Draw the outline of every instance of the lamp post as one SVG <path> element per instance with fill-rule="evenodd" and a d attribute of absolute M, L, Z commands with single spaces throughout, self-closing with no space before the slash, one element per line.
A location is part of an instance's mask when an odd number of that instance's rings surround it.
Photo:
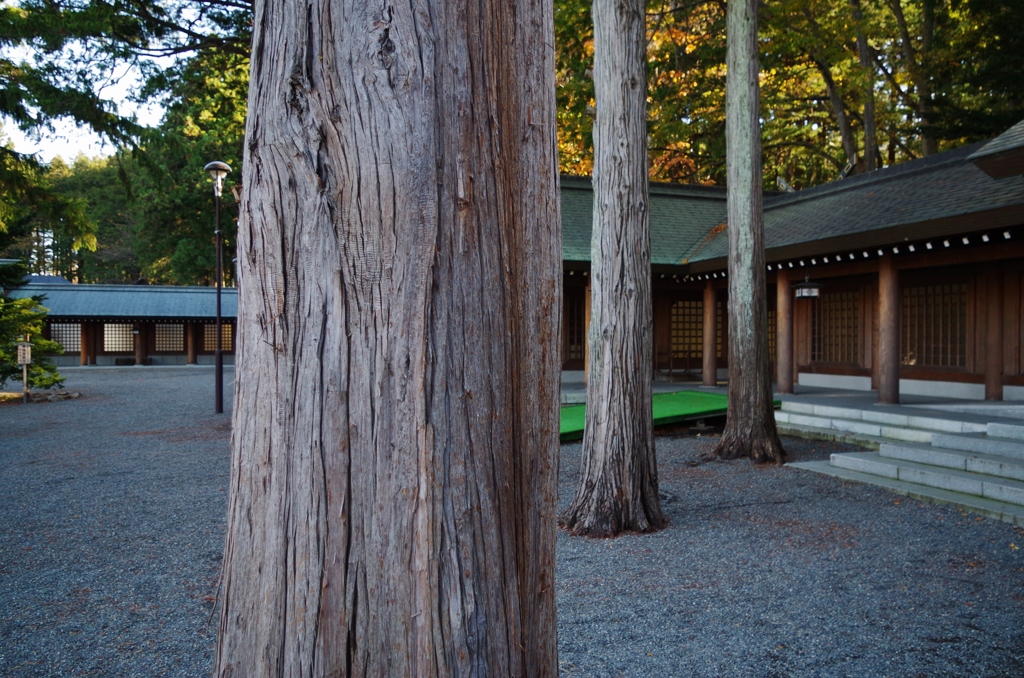
<path fill-rule="evenodd" d="M 231 171 L 230 166 L 220 161 L 214 161 L 207 164 L 204 169 L 208 172 L 214 182 L 216 257 L 217 261 L 216 274 L 216 317 L 215 382 L 215 413 L 223 413 L 223 369 L 222 336 L 221 293 L 222 283 L 222 236 L 220 214 L 221 208 L 220 201 L 224 179 Z"/>

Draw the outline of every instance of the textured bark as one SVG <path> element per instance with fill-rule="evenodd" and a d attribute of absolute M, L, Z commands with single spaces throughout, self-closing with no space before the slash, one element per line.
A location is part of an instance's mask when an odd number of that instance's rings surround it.
<path fill-rule="evenodd" d="M 595 92 L 597 113 L 594 129 L 594 206 L 591 257 L 591 320 L 588 333 L 589 363 L 586 416 L 580 485 L 561 522 L 573 534 L 607 538 L 625 531 L 648 532 L 662 528 L 666 521 L 660 509 L 651 407 L 652 355 L 652 318 L 646 128 L 646 67 L 645 6 L 643 0 L 595 0 L 593 7 L 595 31 Z"/>
<path fill-rule="evenodd" d="M 554 565 L 560 345 L 561 251 L 557 194 L 552 6 L 549 1 L 367 3 L 353 0 L 313 0 L 308 3 L 256 3 L 239 241 L 240 267 L 238 370 L 228 528 L 215 676 L 543 676 L 557 674 Z"/>
<path fill-rule="evenodd" d="M 785 454 L 775 426 L 768 345 L 760 132 L 759 121 L 759 62 L 757 48 L 757 0 L 742 0 L 728 4 L 727 32 L 726 136 L 727 148 L 727 199 L 729 250 L 728 261 L 729 297 L 729 377 L 727 423 L 715 453 L 725 459 L 748 457 L 759 463 L 784 461 Z"/>

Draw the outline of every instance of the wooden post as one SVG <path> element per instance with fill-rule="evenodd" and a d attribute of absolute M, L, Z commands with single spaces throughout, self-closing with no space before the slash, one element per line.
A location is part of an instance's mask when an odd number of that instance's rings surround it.
<path fill-rule="evenodd" d="M 703 306 L 703 344 L 702 348 L 703 358 L 703 385 L 709 387 L 717 385 L 717 371 L 716 338 L 717 327 L 716 316 L 716 293 L 711 281 L 707 281 L 704 291 Z"/>
<path fill-rule="evenodd" d="M 793 319 L 793 292 L 790 287 L 790 282 L 788 271 L 780 269 L 777 273 L 776 284 L 777 327 L 776 332 L 776 387 L 778 392 L 790 394 L 794 392 L 794 368 Z"/>
<path fill-rule="evenodd" d="M 885 404 L 899 404 L 899 394 L 900 347 L 899 342 L 900 304 L 899 277 L 892 255 L 887 253 L 880 259 L 879 276 L 879 299 L 878 312 L 879 336 L 878 359 L 878 402 Z"/>
<path fill-rule="evenodd" d="M 185 325 L 185 333 L 187 360 L 187 364 L 192 365 L 197 363 L 197 351 L 196 328 L 202 326 L 194 322 L 188 321 Z"/>
<path fill-rule="evenodd" d="M 585 289 L 584 320 L 584 360 L 585 386 L 589 383 L 590 365 L 590 332 L 591 320 L 592 292 L 589 275 Z"/>
<path fill-rule="evenodd" d="M 134 358 L 136 366 L 143 365 L 146 359 L 144 325 L 141 323 L 136 323 L 133 328 L 134 350 Z"/>
<path fill-rule="evenodd" d="M 658 371 L 671 366 L 670 362 L 666 364 L 665 357 L 671 355 L 671 300 L 665 293 L 655 294 L 653 300 L 653 339 L 654 343 L 653 358 L 653 364 L 656 376 Z"/>
<path fill-rule="evenodd" d="M 80 322 L 80 365 L 84 366 L 89 364 L 89 346 L 91 338 L 91 323 L 86 321 Z"/>
<path fill-rule="evenodd" d="M 91 365 L 97 365 L 97 353 L 104 348 L 104 325 L 102 322 L 94 321 L 91 324 L 89 350 L 89 359 Z"/>
<path fill-rule="evenodd" d="M 985 275 L 986 307 L 985 348 L 986 352 L 985 365 L 985 400 L 1003 400 L 1003 306 L 1002 299 L 1003 293 L 1002 272 L 994 266 Z"/>

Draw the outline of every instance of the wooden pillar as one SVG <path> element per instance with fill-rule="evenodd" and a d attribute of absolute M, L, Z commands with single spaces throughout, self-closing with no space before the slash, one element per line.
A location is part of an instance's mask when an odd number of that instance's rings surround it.
<path fill-rule="evenodd" d="M 83 321 L 80 325 L 81 355 L 80 362 L 83 365 L 97 365 L 97 354 L 103 338 L 103 323 L 95 321 Z"/>
<path fill-rule="evenodd" d="M 704 291 L 703 304 L 703 344 L 702 348 L 703 358 L 703 386 L 717 386 L 717 378 L 716 334 L 717 330 L 716 313 L 716 293 L 711 281 L 707 281 Z"/>
<path fill-rule="evenodd" d="M 592 301 L 590 278 L 588 276 L 585 288 L 584 321 L 584 357 L 585 387 L 589 392 L 590 342 L 590 333 Z"/>
<path fill-rule="evenodd" d="M 84 366 L 89 364 L 90 345 L 92 332 L 91 331 L 92 322 L 82 321 L 80 324 L 80 365 Z"/>
<path fill-rule="evenodd" d="M 1002 272 L 994 265 L 985 273 L 986 283 L 985 288 L 986 296 L 985 349 L 986 353 L 985 364 L 985 400 L 1003 400 L 1003 394 L 1003 295 Z"/>
<path fill-rule="evenodd" d="M 197 349 L 196 328 L 201 325 L 190 321 L 185 323 L 185 337 L 187 360 L 187 364 L 192 365 L 197 363 Z"/>
<path fill-rule="evenodd" d="M 143 323 L 135 323 L 133 336 L 134 342 L 134 353 L 135 365 L 143 365 L 146 357 L 145 342 L 145 327 Z"/>
<path fill-rule="evenodd" d="M 780 269 L 777 273 L 776 284 L 777 325 L 776 332 L 776 387 L 778 392 L 790 394 L 794 392 L 794 367 L 793 320 L 793 292 L 790 287 L 790 282 L 788 271 Z"/>
<path fill-rule="evenodd" d="M 879 293 L 878 316 L 879 335 L 878 356 L 878 402 L 885 404 L 899 404 L 899 385 L 900 351 L 899 339 L 900 303 L 899 275 L 891 254 L 887 253 L 880 259 L 879 276 Z"/>

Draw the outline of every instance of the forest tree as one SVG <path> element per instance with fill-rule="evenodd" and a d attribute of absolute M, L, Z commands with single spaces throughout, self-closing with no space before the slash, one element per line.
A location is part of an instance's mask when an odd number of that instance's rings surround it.
<path fill-rule="evenodd" d="M 725 459 L 748 457 L 759 463 L 784 461 L 785 455 L 775 424 L 771 382 L 767 313 L 759 115 L 759 70 L 757 19 L 758 0 L 740 0 L 729 3 L 726 107 L 728 251 L 728 336 L 729 376 L 727 422 L 715 453 Z"/>
<path fill-rule="evenodd" d="M 591 251 L 591 319 L 588 333 L 589 361 L 586 414 L 580 480 L 573 502 L 560 520 L 572 534 L 606 538 L 625 531 L 648 532 L 662 528 L 666 522 L 659 503 L 652 411 L 652 318 L 646 116 L 645 0 L 594 0 L 596 122 L 594 128 L 594 190 Z"/>

